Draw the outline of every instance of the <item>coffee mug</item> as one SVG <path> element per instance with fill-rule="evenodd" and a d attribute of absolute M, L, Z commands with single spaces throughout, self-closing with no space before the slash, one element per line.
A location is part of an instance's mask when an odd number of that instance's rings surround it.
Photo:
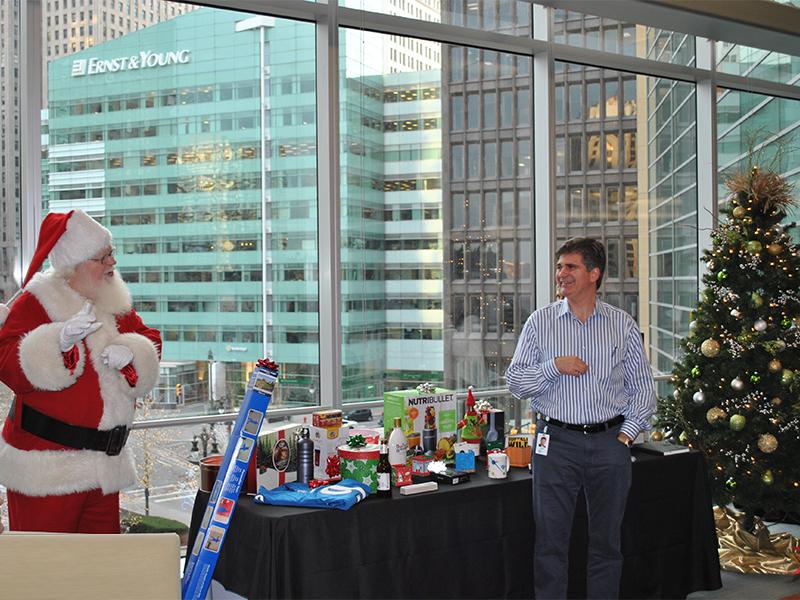
<path fill-rule="evenodd" d="M 487 463 L 488 477 L 494 479 L 506 479 L 509 468 L 509 463 L 507 454 L 504 452 L 490 452 L 487 456 Z"/>

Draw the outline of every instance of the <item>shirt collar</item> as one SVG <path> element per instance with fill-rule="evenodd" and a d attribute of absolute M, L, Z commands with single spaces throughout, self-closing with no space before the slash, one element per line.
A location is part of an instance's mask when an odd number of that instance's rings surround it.
<path fill-rule="evenodd" d="M 594 311 L 590 317 L 591 318 L 597 315 L 604 317 L 608 317 L 609 313 L 608 309 L 604 302 L 602 302 L 598 296 L 596 299 Z M 566 298 L 560 299 L 560 305 L 557 317 L 560 318 L 566 315 L 574 315 L 570 309 L 569 304 Z"/>

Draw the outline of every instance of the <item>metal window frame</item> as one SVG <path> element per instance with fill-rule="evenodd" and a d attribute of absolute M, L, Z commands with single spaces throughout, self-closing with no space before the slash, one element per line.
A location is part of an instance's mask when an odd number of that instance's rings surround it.
<path fill-rule="evenodd" d="M 535 198 L 547 200 L 535 202 L 534 246 L 546 251 L 533 252 L 536 269 L 534 297 L 539 305 L 550 297 L 555 230 L 554 61 L 560 61 L 695 83 L 698 87 L 697 112 L 698 152 L 713 159 L 698 166 L 698 224 L 701 231 L 698 248 L 704 247 L 708 236 L 703 233 L 716 211 L 716 167 L 715 110 L 716 86 L 800 101 L 800 86 L 751 78 L 719 72 L 713 58 L 713 42 L 699 39 L 696 66 L 686 66 L 554 43 L 549 25 L 553 8 L 533 4 L 534 35 L 529 38 L 342 7 L 334 0 L 319 2 L 288 0 L 202 0 L 204 6 L 311 22 L 316 26 L 319 195 L 320 405 L 341 407 L 341 354 L 340 216 L 338 46 L 340 26 L 524 55 L 533 56 L 534 87 L 531 99 L 534 110 L 534 147 L 538 160 L 534 161 Z M 32 255 L 41 215 L 41 135 L 40 103 L 42 74 L 41 37 L 42 8 L 39 0 L 22 1 L 20 58 L 22 111 L 21 118 L 22 259 L 25 266 Z M 744 26 L 764 30 L 763 42 L 780 53 L 786 40 L 796 40 L 794 24 L 781 23 L 782 31 L 775 35 L 775 27 L 765 25 L 763 13 L 752 15 Z M 655 3 L 638 1 L 625 3 L 625 13 L 634 22 L 636 12 L 659 3 L 661 9 L 685 11 L 688 5 L 677 0 L 660 0 Z M 734 41 L 743 29 L 728 19 L 719 23 Z M 592 11 L 613 10 L 615 2 L 593 2 Z M 771 14 L 788 10 L 761 2 Z M 552 7 L 560 2 L 543 0 Z"/>

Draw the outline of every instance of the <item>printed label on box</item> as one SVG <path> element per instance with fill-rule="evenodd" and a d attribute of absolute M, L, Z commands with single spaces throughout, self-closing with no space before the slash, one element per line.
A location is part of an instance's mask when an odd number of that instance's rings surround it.
<path fill-rule="evenodd" d="M 384 392 L 384 433 L 387 439 L 393 427 L 395 417 L 400 417 L 403 430 L 409 442 L 409 453 L 413 455 L 422 453 L 439 458 L 452 457 L 453 451 L 452 447 L 456 439 L 456 402 L 454 392 L 437 387 L 432 394 L 422 394 L 415 390 Z"/>
<path fill-rule="evenodd" d="M 265 423 L 261 427 L 255 449 L 254 458 L 251 462 L 251 468 L 256 468 L 256 488 L 263 486 L 268 489 L 273 489 L 286 483 L 296 481 L 297 477 L 297 453 L 296 434 L 299 429 L 300 424 L 293 424 L 273 425 Z"/>

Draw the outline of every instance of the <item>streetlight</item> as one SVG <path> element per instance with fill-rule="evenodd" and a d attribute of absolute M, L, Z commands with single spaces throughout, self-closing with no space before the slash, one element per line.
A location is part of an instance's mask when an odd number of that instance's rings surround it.
<path fill-rule="evenodd" d="M 199 464 L 201 459 L 211 455 L 220 453 L 219 445 L 216 438 L 216 434 L 213 423 L 209 432 L 204 424 L 199 434 L 195 434 L 191 441 L 191 446 L 187 460 L 193 464 Z"/>

